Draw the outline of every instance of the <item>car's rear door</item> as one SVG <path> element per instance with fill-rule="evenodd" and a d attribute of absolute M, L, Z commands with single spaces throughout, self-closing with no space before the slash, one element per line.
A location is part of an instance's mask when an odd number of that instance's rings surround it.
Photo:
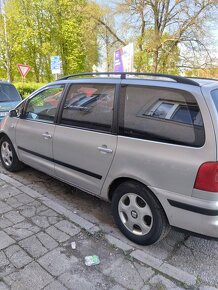
<path fill-rule="evenodd" d="M 23 162 L 35 168 L 45 172 L 52 175 L 54 174 L 54 169 L 53 156 L 52 145 L 55 126 L 54 121 L 57 110 L 61 97 L 63 93 L 64 87 L 60 85 L 55 85 L 46 88 L 41 91 L 28 100 L 26 105 L 26 109 L 23 117 L 19 119 L 16 128 L 16 142 L 19 158 Z"/>
<path fill-rule="evenodd" d="M 88 81 L 82 80 L 78 83 L 71 84 L 61 111 L 59 118 L 59 124 L 56 125 L 53 143 L 53 148 L 55 164 L 55 173 L 57 177 L 87 191 L 97 194 L 99 194 L 104 181 L 112 162 L 115 153 L 117 142 L 117 136 L 114 129 L 115 121 L 114 110 L 114 106 L 120 81 L 115 79 L 114 81 L 109 80 L 103 84 L 101 80 L 98 82 L 95 80 Z"/>

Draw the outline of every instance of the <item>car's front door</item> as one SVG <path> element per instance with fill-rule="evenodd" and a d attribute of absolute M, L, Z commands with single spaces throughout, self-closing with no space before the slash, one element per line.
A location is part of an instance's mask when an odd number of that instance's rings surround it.
<path fill-rule="evenodd" d="M 56 125 L 53 143 L 53 148 L 55 163 L 55 173 L 57 177 L 92 193 L 99 194 L 104 181 L 112 162 L 115 153 L 117 141 L 117 136 L 112 133 L 114 102 L 116 84 L 109 84 L 83 83 L 81 84 L 72 84 L 67 95 L 60 118 L 60 123 Z"/>
<path fill-rule="evenodd" d="M 24 115 L 19 120 L 16 127 L 16 143 L 20 160 L 29 165 L 35 168 L 45 172 L 52 175 L 54 174 L 54 168 L 52 146 L 54 131 L 55 127 L 54 120 L 59 102 L 60 99 L 63 92 L 63 86 L 55 86 L 51 87 L 48 87 L 44 89 L 27 101 L 26 109 Z"/>

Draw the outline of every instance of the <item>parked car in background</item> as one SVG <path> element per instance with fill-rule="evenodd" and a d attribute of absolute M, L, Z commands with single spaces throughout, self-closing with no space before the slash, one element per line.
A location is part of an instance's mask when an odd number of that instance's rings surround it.
<path fill-rule="evenodd" d="M 1 122 L 3 118 L 7 115 L 10 110 L 17 106 L 17 104 L 21 102 L 21 97 L 16 89 L 12 84 L 8 82 L 0 81 L 0 122 Z"/>
<path fill-rule="evenodd" d="M 89 74 L 69 76 L 49 84 L 35 92 L 8 114 L 0 131 L 0 155 L 3 166 L 10 171 L 16 171 L 22 168 L 23 163 L 31 166 L 65 182 L 111 202 L 114 220 L 123 234 L 136 243 L 144 245 L 155 243 L 166 235 L 171 225 L 198 233 L 218 238 L 218 86 L 218 81 L 207 79 L 194 79 L 168 75 L 127 73 L 113 74 L 106 73 L 101 76 Z"/>

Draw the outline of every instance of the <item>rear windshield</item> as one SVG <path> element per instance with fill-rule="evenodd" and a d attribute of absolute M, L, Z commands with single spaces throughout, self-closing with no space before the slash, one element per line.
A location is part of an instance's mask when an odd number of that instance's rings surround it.
<path fill-rule="evenodd" d="M 0 83 L 0 102 L 14 102 L 22 100 L 16 89 L 13 85 L 9 84 L 6 84 L 2 83 L 1 85 Z"/>
<path fill-rule="evenodd" d="M 212 98 L 216 108 L 216 109 L 218 113 L 218 89 L 215 90 L 211 92 Z"/>

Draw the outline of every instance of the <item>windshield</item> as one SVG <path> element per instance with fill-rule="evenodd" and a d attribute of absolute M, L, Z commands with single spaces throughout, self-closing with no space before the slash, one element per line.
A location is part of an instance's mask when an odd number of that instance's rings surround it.
<path fill-rule="evenodd" d="M 17 91 L 15 87 L 13 85 L 9 84 L 2 83 L 1 85 L 0 83 L 0 102 L 17 102 L 21 100 L 20 96 Z"/>

